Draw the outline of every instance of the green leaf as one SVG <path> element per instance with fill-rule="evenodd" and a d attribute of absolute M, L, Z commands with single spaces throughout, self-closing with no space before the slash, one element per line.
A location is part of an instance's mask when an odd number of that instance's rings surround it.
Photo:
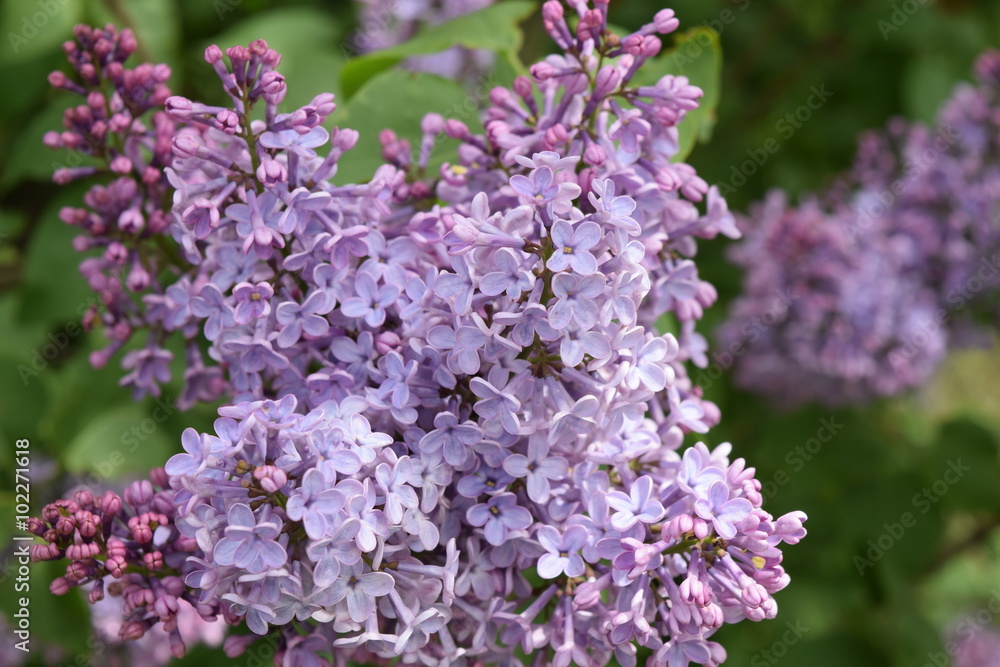
<path fill-rule="evenodd" d="M 0 9 L 0 32 L 3 36 L 3 43 L 0 47 L 0 58 L 6 63 L 20 62 L 58 50 L 59 45 L 71 36 L 73 26 L 81 20 L 85 3 L 75 0 L 4 0 Z"/>
<path fill-rule="evenodd" d="M 425 29 L 412 39 L 400 45 L 355 58 L 346 64 L 341 73 L 341 84 L 344 95 L 349 99 L 368 81 L 381 72 L 410 56 L 437 53 L 457 45 L 472 49 L 482 49 L 505 55 L 509 62 L 520 48 L 523 36 L 517 24 L 536 9 L 534 3 L 522 0 L 512 0 L 491 6 L 479 11 L 459 17 L 447 23 Z"/>
<path fill-rule="evenodd" d="M 117 383 L 124 373 L 120 365 L 121 358 L 130 347 L 136 347 L 140 341 L 130 342 L 126 349 L 116 354 L 108 364 L 98 369 L 93 368 L 89 361 L 89 353 L 104 346 L 106 341 L 99 334 L 91 333 L 81 340 L 75 355 L 57 370 L 43 374 L 49 390 L 47 409 L 39 428 L 41 436 L 54 446 L 64 448 L 89 423 L 93 416 L 116 406 L 130 404 L 132 400 L 130 391 Z"/>
<path fill-rule="evenodd" d="M 20 346 L 13 348 L 4 347 L 4 351 L 0 358 L 0 396 L 5 397 L 0 403 L 0 436 L 6 444 L 20 438 L 34 438 L 38 437 L 39 423 L 47 401 L 47 396 L 44 383 L 34 374 L 32 365 L 33 353 L 41 349 L 36 347 L 24 347 Z M 6 331 L 2 337 L 5 343 L 7 336 Z"/>
<path fill-rule="evenodd" d="M 678 126 L 679 138 L 679 151 L 674 157 L 675 162 L 684 161 L 691 152 L 696 142 L 705 142 L 709 140 L 717 117 L 716 109 L 719 103 L 721 83 L 722 57 L 721 43 L 715 30 L 705 27 L 698 27 L 677 35 L 675 47 L 662 53 L 639 70 L 634 80 L 635 85 L 654 85 L 662 76 L 670 74 L 686 76 L 692 85 L 700 87 L 704 93 L 697 109 L 689 112 Z"/>
<path fill-rule="evenodd" d="M 147 411 L 139 404 L 127 404 L 101 413 L 83 428 L 68 446 L 63 457 L 63 464 L 68 471 L 75 473 L 96 472 L 101 478 L 115 478 L 126 472 L 144 472 L 154 467 L 163 465 L 167 458 L 178 449 L 163 424 L 163 412 Z"/>
<path fill-rule="evenodd" d="M 83 256 L 72 248 L 72 240 L 80 231 L 61 221 L 57 215 L 62 206 L 80 206 L 85 188 L 83 183 L 61 189 L 58 195 L 42 214 L 33 233 L 25 255 L 25 265 L 20 292 L 21 302 L 20 317 L 26 321 L 41 322 L 61 328 L 71 322 L 78 323 L 83 312 L 95 301 L 95 296 L 79 273 L 77 268 Z"/>
<path fill-rule="evenodd" d="M 281 112 L 288 112 L 307 104 L 318 94 L 328 92 L 339 94 L 339 75 L 344 59 L 339 50 L 340 28 L 330 14 L 310 7 L 297 7 L 259 13 L 239 23 L 229 30 L 213 38 L 212 42 L 224 49 L 234 45 L 245 45 L 256 39 L 265 39 L 270 47 L 282 54 L 282 61 L 278 68 L 288 82 L 288 93 L 281 106 Z M 209 99 L 219 99 L 221 88 L 218 80 L 212 76 L 197 79 L 203 88 L 202 94 Z M 201 58 L 199 49 L 196 68 L 198 72 L 208 67 Z"/>
<path fill-rule="evenodd" d="M 475 114 L 468 111 L 475 101 L 458 84 L 433 75 L 396 70 L 388 70 L 366 83 L 350 102 L 336 110 L 334 119 L 339 125 L 354 128 L 360 133 L 359 143 L 341 159 L 336 181 L 341 182 L 364 182 L 370 180 L 376 169 L 383 163 L 378 135 L 382 129 L 391 128 L 399 137 L 408 139 L 413 147 L 418 147 L 421 135 L 420 122 L 426 113 L 433 111 L 449 117 L 463 117 L 473 132 L 477 131 L 478 120 Z M 435 151 L 437 158 L 431 162 L 430 169 L 435 169 L 443 160 L 443 155 L 451 153 L 446 146 L 455 144 L 453 140 L 441 139 Z"/>

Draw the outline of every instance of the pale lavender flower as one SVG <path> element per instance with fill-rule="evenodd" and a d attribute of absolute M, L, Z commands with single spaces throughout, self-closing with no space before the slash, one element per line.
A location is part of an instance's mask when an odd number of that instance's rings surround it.
<path fill-rule="evenodd" d="M 552 225 L 551 234 L 553 249 L 552 254 L 547 263 L 547 267 L 553 271 L 563 271 L 570 269 L 578 274 L 586 276 L 595 273 L 597 269 L 597 262 L 591 251 L 602 239 L 601 228 L 594 222 L 583 222 L 572 225 L 564 220 L 558 220 Z"/>
<path fill-rule="evenodd" d="M 214 547 L 213 558 L 222 565 L 234 565 L 255 574 L 278 568 L 286 563 L 287 557 L 284 547 L 276 541 L 282 526 L 280 518 L 272 517 L 269 504 L 262 507 L 260 518 L 256 518 L 247 504 L 237 503 L 229 509 L 225 531 L 225 537 Z"/>
<path fill-rule="evenodd" d="M 726 539 L 732 539 L 738 532 L 734 525 L 747 517 L 753 508 L 750 502 L 743 498 L 730 498 L 730 488 L 726 482 L 720 480 L 713 483 L 709 489 L 707 498 L 698 498 L 695 503 L 695 509 L 699 517 L 712 522 L 718 535 Z"/>
<path fill-rule="evenodd" d="M 234 313 L 234 321 L 240 324 L 247 324 L 255 319 L 268 316 L 271 312 L 270 299 L 274 293 L 273 289 L 268 282 L 260 282 L 255 285 L 244 282 L 236 285 L 233 289 L 233 295 L 236 301 L 236 305 Z"/>
<path fill-rule="evenodd" d="M 472 526 L 482 527 L 487 541 L 494 546 L 504 543 L 510 530 L 524 530 L 532 524 L 532 517 L 528 510 L 518 505 L 516 497 L 513 493 L 503 493 L 490 497 L 486 502 L 475 505 L 469 508 L 466 515 L 469 522 Z"/>
<path fill-rule="evenodd" d="M 288 498 L 286 509 L 289 519 L 302 522 L 309 537 L 314 540 L 321 539 L 334 529 L 334 520 L 347 501 L 341 492 L 330 488 L 322 472 L 317 469 L 310 469 L 304 474 L 300 488 Z"/>
<path fill-rule="evenodd" d="M 640 522 L 651 524 L 660 520 L 664 514 L 663 504 L 653 497 L 653 480 L 647 476 L 642 476 L 633 482 L 628 494 L 618 491 L 613 491 L 607 495 L 607 504 L 617 511 L 610 519 L 611 525 L 617 530 L 625 530 Z"/>
<path fill-rule="evenodd" d="M 577 525 L 570 525 L 562 534 L 556 529 L 550 526 L 543 526 L 536 532 L 536 538 L 547 552 L 539 558 L 537 569 L 539 576 L 545 579 L 553 579 L 564 574 L 568 577 L 578 577 L 583 575 L 585 571 L 585 564 L 579 552 L 587 542 L 588 535 L 584 527 Z"/>

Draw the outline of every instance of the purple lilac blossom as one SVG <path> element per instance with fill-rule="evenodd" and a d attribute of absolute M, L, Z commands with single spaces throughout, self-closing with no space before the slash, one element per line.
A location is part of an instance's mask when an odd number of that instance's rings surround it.
<path fill-rule="evenodd" d="M 144 308 L 125 313 L 130 329 L 153 328 L 145 356 L 153 360 L 169 334 L 184 337 L 189 368 L 212 369 L 222 405 L 213 433 L 189 433 L 162 480 L 173 494 L 137 486 L 128 502 L 149 503 L 166 496 L 182 537 L 159 556 L 127 545 L 111 576 L 140 559 L 206 615 L 245 625 L 255 634 L 227 638 L 226 652 L 235 657 L 266 633 L 283 665 L 376 662 L 518 664 L 517 645 L 550 664 L 634 664 L 639 645 L 651 650 L 653 667 L 691 659 L 718 665 L 726 651 L 710 638 L 722 623 L 775 617 L 773 595 L 789 583 L 779 546 L 802 539 L 804 513 L 775 518 L 762 509 L 761 484 L 727 444 L 680 449 L 686 433 L 708 431 L 721 416 L 687 374 L 687 362 L 704 353 L 694 327 L 716 295 L 692 261 L 699 240 L 736 232 L 723 200 L 685 165 L 675 164 L 677 126 L 702 94 L 682 76 L 665 75 L 656 86 L 634 87 L 631 77 L 661 49 L 660 36 L 678 27 L 669 9 L 631 35 L 613 36 L 606 27 L 606 4 L 565 6 L 552 0 L 543 5 L 544 27 L 562 51 L 491 94 L 480 136 L 458 120 L 429 116 L 421 126 L 428 144 L 443 134 L 459 141 L 458 157 L 435 171 L 403 159 L 401 140 L 389 130 L 381 135 L 387 160 L 364 185 L 332 182 L 339 157 L 359 139 L 349 128 L 316 131 L 336 106 L 326 93 L 287 115 L 276 113 L 285 91 L 278 55 L 263 42 L 204 52 L 232 104 L 217 108 L 175 96 L 166 101 L 173 151 L 166 245 L 178 248 L 173 284 L 148 283 Z M 38 526 L 50 542 L 39 557 L 72 559 L 69 579 L 55 588 L 105 579 L 89 516 L 81 515 L 82 528 Z M 135 520 L 134 543 L 159 543 L 164 525 Z M 682 338 L 652 328 L 662 316 L 674 319 Z M 137 637 L 158 622 L 151 614 L 128 628 Z M 548 579 L 536 588 L 524 573 L 534 568 Z M 156 387 L 156 367 L 140 380 L 147 392 Z M 262 119 L 251 120 L 254 104 L 264 105 Z M 580 14 L 571 31 L 564 11 Z"/>
<path fill-rule="evenodd" d="M 1000 227 L 995 219 L 1000 202 L 1000 164 L 997 160 L 1000 96 L 1000 52 L 987 51 L 975 67 L 976 85 L 959 84 L 940 110 L 932 127 L 893 118 L 884 131 L 862 134 L 853 167 L 827 190 L 791 206 L 782 192 L 772 192 L 739 223 L 747 235 L 732 251 L 731 258 L 745 270 L 744 290 L 719 333 L 720 347 L 736 358 L 736 383 L 788 407 L 812 400 L 833 405 L 868 401 L 927 383 L 949 348 L 988 341 L 987 328 L 1000 322 L 996 296 L 1000 283 Z"/>

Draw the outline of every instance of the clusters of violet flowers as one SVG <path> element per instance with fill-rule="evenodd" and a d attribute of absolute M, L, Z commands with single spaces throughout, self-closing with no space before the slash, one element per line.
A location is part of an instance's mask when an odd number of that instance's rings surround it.
<path fill-rule="evenodd" d="M 740 222 L 746 237 L 731 249 L 731 258 L 746 271 L 743 295 L 733 303 L 729 319 L 719 332 L 720 347 L 736 357 L 736 382 L 790 407 L 809 400 L 838 405 L 892 395 L 927 382 L 950 348 L 988 340 L 988 330 L 1000 321 L 1000 160 L 1000 53 L 991 50 L 980 57 L 975 67 L 976 85 L 960 84 L 942 107 L 933 127 L 894 118 L 884 131 L 862 135 L 853 169 L 825 192 L 807 197 L 797 206 L 790 206 L 784 193 L 773 191 Z M 775 309 L 776 296 L 791 294 L 789 306 Z"/>
<path fill-rule="evenodd" d="M 607 27 L 607 2 L 575 5 L 580 18 L 571 30 L 558 1 L 543 5 L 544 26 L 563 52 L 545 59 L 512 86 L 492 90 L 482 135 L 456 120 L 427 115 L 417 156 L 390 131 L 381 135 L 386 162 L 364 185 L 337 182 L 337 161 L 359 138 L 353 130 L 323 126 L 336 107 L 330 94 L 288 114 L 278 111 L 286 91 L 277 54 L 263 42 L 204 52 L 232 104 L 217 107 L 174 96 L 164 102 L 173 130 L 168 229 L 158 241 L 177 255 L 146 288 L 125 316 L 151 332 L 143 348 L 128 352 L 126 382 L 138 395 L 157 393 L 170 374 L 165 338 L 181 337 L 185 346 L 184 405 L 226 398 L 211 434 L 185 429 L 182 450 L 155 473 L 158 531 L 169 524 L 173 552 L 126 551 L 123 557 L 153 560 L 134 585 L 153 591 L 160 574 L 205 617 L 245 623 L 254 634 L 227 638 L 226 652 L 236 656 L 262 634 L 277 641 L 276 665 L 327 665 L 395 658 L 427 664 L 531 664 L 636 664 L 641 653 L 647 665 L 720 664 L 726 651 L 710 637 L 724 623 L 775 617 L 774 594 L 789 583 L 779 546 L 805 537 L 802 511 L 775 518 L 762 509 L 761 485 L 743 459 L 730 460 L 730 444 L 682 446 L 688 433 L 705 434 L 721 417 L 687 375 L 686 362 L 704 363 L 706 341 L 694 328 L 717 295 L 693 262 L 697 239 L 739 235 L 722 197 L 675 157 L 680 123 L 702 94 L 682 76 L 665 75 L 653 86 L 628 85 L 678 23 L 670 9 L 627 37 L 614 36 Z M 45 558 L 91 559 L 74 584 L 101 581 L 107 562 L 75 531 L 46 546 Z M 458 159 L 429 174 L 429 156 L 442 134 L 459 141 Z M 88 247 L 110 246 L 116 236 L 90 230 Z M 657 333 L 652 324 L 667 315 L 678 335 Z M 155 618 L 149 613 L 129 626 L 129 637 Z"/>
<path fill-rule="evenodd" d="M 162 339 L 162 331 L 142 317 L 136 306 L 136 296 L 149 289 L 161 289 L 156 276 L 171 259 L 171 253 L 164 251 L 163 234 L 170 224 L 170 215 L 163 202 L 170 197 L 165 169 L 170 163 L 175 125 L 162 108 L 170 93 L 166 84 L 171 70 L 165 65 L 142 64 L 131 70 L 123 65 L 137 47 L 134 35 L 127 29 L 120 31 L 110 24 L 102 29 L 81 25 L 74 30 L 76 41 L 68 41 L 62 46 L 76 76 L 72 78 L 57 70 L 48 77 L 52 86 L 81 95 L 86 103 L 65 110 L 62 132 L 50 131 L 44 137 L 45 146 L 67 149 L 87 165 L 56 169 L 53 180 L 61 184 L 92 177 L 99 181 L 84 196 L 85 207 L 64 207 L 59 218 L 83 231 L 73 242 L 80 253 L 98 249 L 101 253 L 82 262 L 79 269 L 98 297 L 83 316 L 84 329 L 103 328 L 110 342 L 106 349 L 91 354 L 92 365 L 101 367 L 128 342 L 137 329 L 148 329 L 152 337 Z M 125 367 L 134 367 L 134 355 L 125 358 Z"/>
<path fill-rule="evenodd" d="M 195 539 L 187 536 L 178 523 L 173 491 L 169 489 L 163 468 L 151 472 L 151 479 L 134 482 L 120 495 L 108 490 L 100 497 L 85 489 L 78 490 L 70 497 L 47 505 L 40 516 L 29 519 L 28 530 L 43 540 L 30 549 L 34 561 L 69 560 L 64 574 L 50 584 L 51 593 L 61 596 L 78 587 L 85 587 L 90 604 L 101 602 L 108 595 L 122 599 L 117 631 L 120 640 L 140 639 L 154 626 L 167 633 L 170 654 L 178 658 L 185 654 L 186 645 L 178 626 L 179 615 L 197 610 L 200 619 L 212 622 L 227 611 L 215 603 L 202 604 L 195 591 L 184 584 L 184 576 L 195 569 L 189 559 L 199 551 Z"/>

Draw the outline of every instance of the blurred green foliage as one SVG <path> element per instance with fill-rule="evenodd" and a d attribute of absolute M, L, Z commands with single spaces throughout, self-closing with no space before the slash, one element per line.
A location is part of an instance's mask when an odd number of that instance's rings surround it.
<path fill-rule="evenodd" d="M 216 81 L 200 57 L 205 45 L 243 43 L 262 36 L 285 55 L 281 68 L 289 82 L 288 109 L 324 91 L 335 92 L 341 105 L 329 122 L 361 130 L 361 143 L 345 158 L 338 179 L 364 179 L 379 162 L 377 131 L 386 126 L 414 138 L 425 111 L 456 115 L 475 127 L 475 114 L 464 110 L 465 100 L 487 95 L 442 79 L 391 68 L 400 58 L 456 41 L 500 51 L 493 83 L 501 83 L 552 48 L 531 2 L 502 2 L 491 16 L 498 29 L 486 34 L 477 18 L 424 35 L 415 45 L 349 62 L 354 5 L 309 0 L 68 0 L 32 32 L 23 21 L 39 12 L 38 0 L 4 0 L 0 14 L 0 78 L 8 92 L 0 101 L 0 450 L 8 453 L 14 438 L 31 438 L 37 507 L 73 482 L 121 484 L 131 474 L 162 463 L 186 425 L 205 428 L 213 419 L 210 407 L 165 416 L 149 398 L 136 404 L 118 384 L 118 358 L 102 370 L 91 369 L 86 355 L 103 344 L 99 335 L 72 328 L 92 295 L 77 273 L 72 231 L 57 219 L 58 209 L 81 198 L 82 186 L 58 188 L 48 181 L 53 167 L 69 158 L 41 147 L 42 133 L 56 127 L 70 96 L 47 88 L 46 74 L 64 65 L 59 47 L 77 21 L 133 25 L 148 56 L 173 67 L 175 92 L 208 100 L 222 99 Z M 706 392 L 723 409 L 723 423 L 709 435 L 712 444 L 731 440 L 765 484 L 766 508 L 775 515 L 800 508 L 810 514 L 808 539 L 784 553 L 793 584 L 779 596 L 778 620 L 724 627 L 718 634 L 734 665 L 923 665 L 942 648 L 940 629 L 962 613 L 979 611 L 1000 581 L 998 514 L 1000 510 L 1000 395 L 995 386 L 1000 361 L 995 350 L 958 355 L 923 392 L 863 408 L 835 411 L 814 407 L 786 413 L 730 386 L 726 375 L 712 381 Z M 898 114 L 927 121 L 984 47 L 1000 45 L 1000 2 L 993 0 L 803 2 L 799 0 L 679 0 L 672 4 L 687 34 L 658 60 L 664 71 L 686 74 L 706 87 L 706 108 L 684 126 L 686 141 L 702 140 L 688 159 L 709 183 L 728 184 L 730 207 L 741 210 L 775 186 L 797 193 L 818 187 L 850 164 L 857 134 Z M 105 664 L 104 658 L 89 655 L 85 604 L 77 596 L 56 600 L 45 591 L 46 566 L 35 568 L 32 606 L 36 641 L 57 646 L 55 664 Z M 720 288 L 720 304 L 706 316 L 707 331 L 719 322 L 739 285 L 739 274 L 724 261 L 725 242 L 702 243 L 701 274 Z M 7 563 L 12 523 L 11 461 L 0 457 L 0 563 Z M 649 20 L 662 3 L 630 0 L 611 4 L 611 22 L 630 30 Z M 216 651 L 200 647 L 178 665 L 235 665 Z M 831 96 L 801 124 L 794 117 L 817 87 Z M 10 579 L 0 584 L 0 606 L 10 612 L 14 600 Z M 971 469 L 936 494 L 956 462 Z M 751 160 L 770 139 L 780 147 L 761 164 Z M 691 55 L 698 36 L 723 48 Z M 916 521 L 899 535 L 895 525 L 908 512 Z M 154 424 L 136 443 L 133 427 Z M 528 14 L 523 37 L 511 25 Z"/>

